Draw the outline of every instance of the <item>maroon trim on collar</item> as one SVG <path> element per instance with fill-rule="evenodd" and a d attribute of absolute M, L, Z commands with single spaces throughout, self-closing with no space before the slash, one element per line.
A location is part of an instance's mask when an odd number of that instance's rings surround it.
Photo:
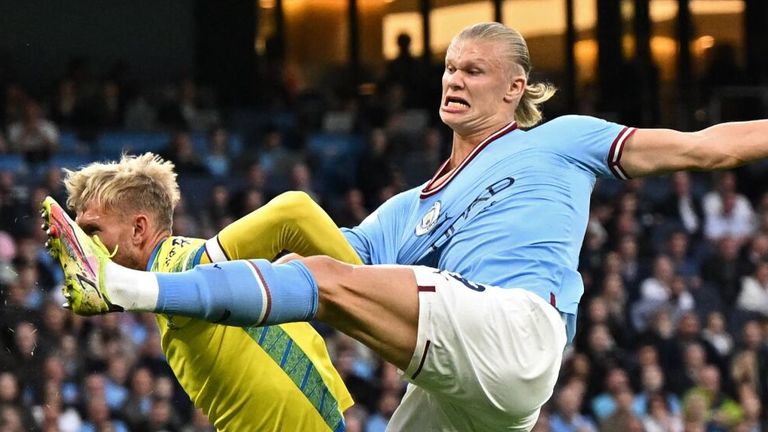
<path fill-rule="evenodd" d="M 499 130 L 493 133 L 485 139 L 472 150 L 457 167 L 452 170 L 446 179 L 436 186 L 435 185 L 438 179 L 446 173 L 446 168 L 450 160 L 446 160 L 438 169 L 434 175 L 421 191 L 420 195 L 420 199 L 424 199 L 433 195 L 441 190 L 467 165 L 475 156 L 492 142 L 512 131 L 517 129 L 517 123 L 513 121 Z"/>

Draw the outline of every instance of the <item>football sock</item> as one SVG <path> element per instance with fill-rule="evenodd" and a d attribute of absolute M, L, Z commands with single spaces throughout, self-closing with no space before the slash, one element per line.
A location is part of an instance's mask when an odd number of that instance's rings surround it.
<path fill-rule="evenodd" d="M 177 273 L 155 273 L 159 290 L 155 312 L 173 315 L 187 316 L 211 322 L 239 326 L 267 325 L 310 320 L 316 316 L 318 304 L 318 290 L 315 280 L 305 265 L 298 260 L 283 264 L 273 264 L 266 260 L 222 262 L 196 266 L 193 270 Z"/>

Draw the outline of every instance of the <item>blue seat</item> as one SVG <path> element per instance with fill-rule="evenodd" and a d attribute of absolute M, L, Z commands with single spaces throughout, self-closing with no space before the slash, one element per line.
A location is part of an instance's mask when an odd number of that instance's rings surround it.
<path fill-rule="evenodd" d="M 49 166 L 72 169 L 77 169 L 94 161 L 96 159 L 91 156 L 74 154 L 62 153 L 53 156 L 49 162 Z"/>
<path fill-rule="evenodd" d="M 315 180 L 320 181 L 320 193 L 340 193 L 353 185 L 356 179 L 357 164 L 364 148 L 364 140 L 361 136 L 345 134 L 316 134 L 308 137 L 307 146 L 310 153 L 316 157 L 319 163 L 318 169 L 315 173 Z"/>
<path fill-rule="evenodd" d="M 159 132 L 140 132 L 121 131 L 117 132 L 108 132 L 101 135 L 97 141 L 97 147 L 99 155 L 106 158 L 113 159 L 117 158 L 124 152 L 135 154 L 149 151 L 154 152 L 158 152 L 164 150 L 167 146 L 171 138 L 170 134 Z"/>
<path fill-rule="evenodd" d="M 59 151 L 63 153 L 68 153 L 72 154 L 81 151 L 82 146 L 82 142 L 74 131 L 62 131 L 59 136 Z"/>
<path fill-rule="evenodd" d="M 2 154 L 0 157 L 0 171 L 8 171 L 16 173 L 22 172 L 26 169 L 26 165 L 23 159 L 20 155 L 16 154 Z"/>

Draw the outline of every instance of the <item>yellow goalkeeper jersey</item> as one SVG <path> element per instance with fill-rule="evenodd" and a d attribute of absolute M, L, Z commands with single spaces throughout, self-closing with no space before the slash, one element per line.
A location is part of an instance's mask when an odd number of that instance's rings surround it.
<path fill-rule="evenodd" d="M 216 428 L 223 432 L 264 431 L 344 431 L 343 411 L 352 405 L 352 399 L 340 377 L 333 367 L 324 342 L 320 335 L 307 323 L 295 323 L 264 327 L 241 328 L 214 324 L 194 319 L 172 316 L 157 315 L 157 320 L 160 330 L 163 350 L 177 378 L 196 406 L 202 409 Z M 152 255 L 147 269 L 157 272 L 179 272 L 210 261 L 202 240 L 179 237 L 170 237 L 159 244 Z"/>

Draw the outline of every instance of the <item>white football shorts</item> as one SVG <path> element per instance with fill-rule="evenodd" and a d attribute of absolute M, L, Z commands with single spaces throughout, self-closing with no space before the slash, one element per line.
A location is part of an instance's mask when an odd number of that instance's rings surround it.
<path fill-rule="evenodd" d="M 467 281 L 459 275 L 426 267 L 413 267 L 419 290 L 419 319 L 416 349 L 404 376 L 410 382 L 405 397 L 389 422 L 388 431 L 440 432 L 501 431 L 530 431 L 535 424 L 541 407 L 551 396 L 558 376 L 566 341 L 565 325 L 559 312 L 545 300 L 530 291 L 486 286 Z"/>

